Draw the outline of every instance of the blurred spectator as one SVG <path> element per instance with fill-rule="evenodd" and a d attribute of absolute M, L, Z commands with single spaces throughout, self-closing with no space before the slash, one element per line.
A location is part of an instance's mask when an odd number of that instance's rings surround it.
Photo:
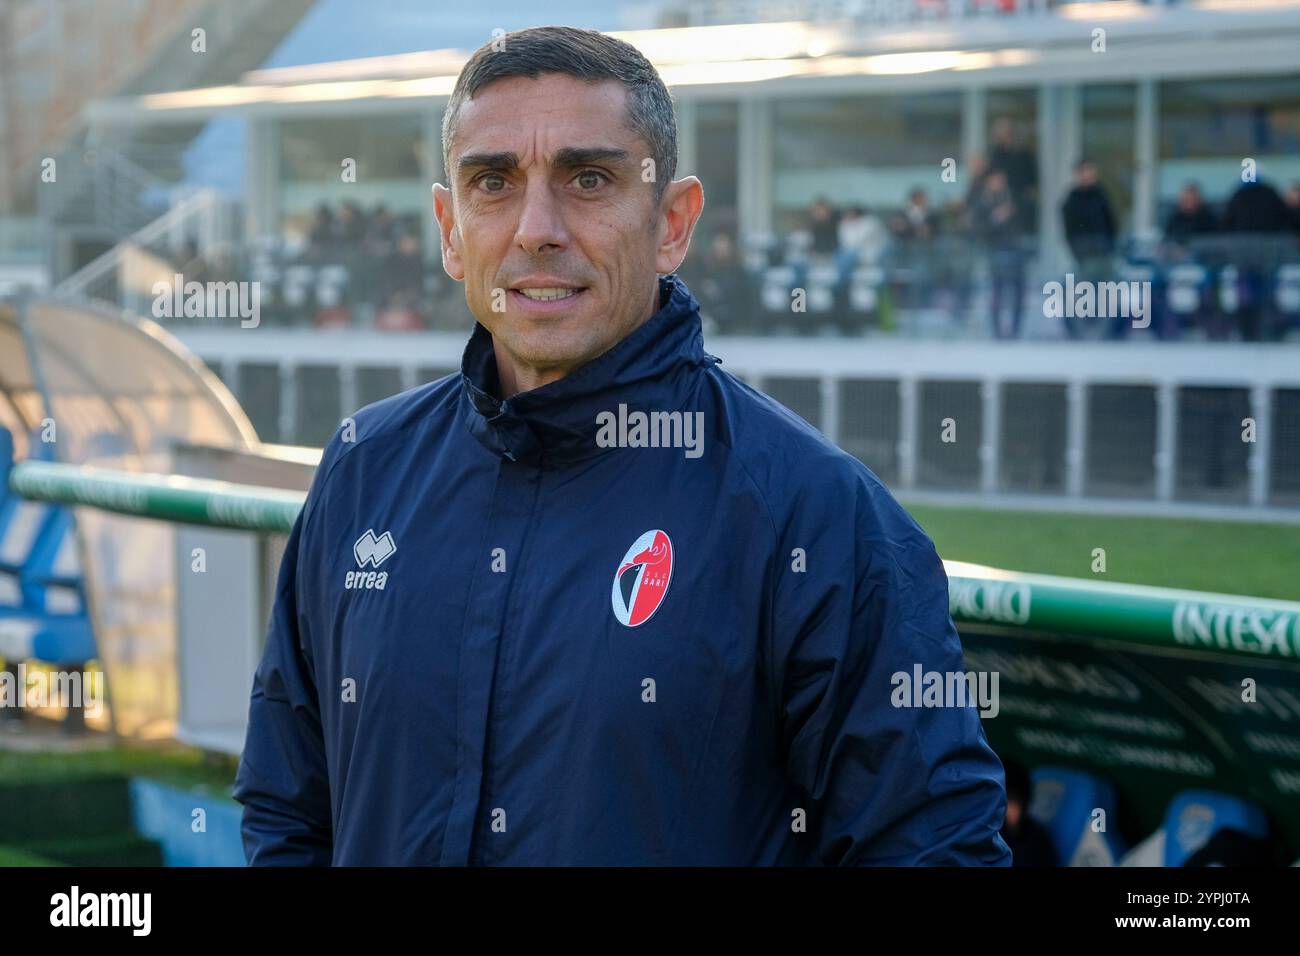
<path fill-rule="evenodd" d="M 1292 230 L 1300 235 L 1300 181 L 1291 184 L 1284 196 L 1284 201 L 1291 214 Z"/>
<path fill-rule="evenodd" d="M 1291 213 L 1286 204 L 1274 188 L 1267 183 L 1256 181 L 1242 184 L 1229 200 L 1225 210 L 1223 223 L 1224 231 L 1231 233 L 1286 233 L 1292 229 Z"/>
<path fill-rule="evenodd" d="M 364 238 L 366 228 L 361 209 L 354 201 L 349 200 L 341 205 L 337 215 L 333 218 L 330 238 L 335 244 L 347 246 L 352 248 Z"/>
<path fill-rule="evenodd" d="M 1031 793 L 1031 777 L 1026 767 L 1014 761 L 1003 759 L 1007 799 L 1005 819 L 1001 834 L 1013 854 L 1012 865 L 1018 867 L 1056 867 L 1059 863 L 1055 847 L 1047 830 L 1028 813 Z"/>
<path fill-rule="evenodd" d="M 1192 181 L 1183 186 L 1179 193 L 1176 208 L 1167 221 L 1164 230 L 1164 241 L 1175 249 L 1185 249 L 1194 237 L 1209 235 L 1218 231 L 1218 222 L 1212 211 L 1205 202 L 1198 185 Z"/>
<path fill-rule="evenodd" d="M 973 235 L 980 242 L 988 262 L 991 286 L 990 317 L 995 338 L 1018 337 L 1021 329 L 1025 279 L 1025 256 L 1022 248 L 1017 204 L 1008 185 L 1006 173 L 994 167 L 983 179 L 970 211 Z M 1009 312 L 1009 329 L 1003 330 L 1002 315 L 1004 308 Z"/>
<path fill-rule="evenodd" d="M 968 205 L 982 185 L 983 180 L 989 171 L 990 165 L 987 157 L 982 154 L 973 154 L 967 162 L 966 190 L 964 195 L 963 204 Z"/>
<path fill-rule="evenodd" d="M 1265 182 L 1255 181 L 1242 184 L 1228 201 L 1223 220 L 1223 231 L 1232 237 L 1229 258 L 1237 270 L 1237 313 L 1242 336 L 1247 342 L 1271 338 L 1277 330 L 1274 315 L 1273 290 L 1275 269 L 1291 243 L 1293 223 L 1291 211 L 1276 190 Z"/>
<path fill-rule="evenodd" d="M 840 220 L 838 231 L 838 250 L 836 254 L 836 262 L 841 287 L 847 285 L 853 271 L 860 266 L 876 266 L 883 257 L 888 243 L 888 235 L 880 219 L 860 205 L 855 205 L 844 212 Z"/>
<path fill-rule="evenodd" d="M 717 322 L 724 332 L 750 321 L 755 307 L 752 283 L 739 258 L 735 242 L 728 231 L 719 231 L 712 236 L 706 255 L 697 268 L 691 270 L 691 275 L 687 280 L 689 286 L 700 301 L 703 314 Z"/>
<path fill-rule="evenodd" d="M 1197 182 L 1187 182 L 1180 189 L 1174 210 L 1167 219 L 1159 252 L 1167 268 L 1156 279 L 1157 334 L 1162 338 L 1177 336 L 1182 321 L 1203 326 L 1216 338 L 1225 335 L 1223 320 L 1213 305 L 1211 291 L 1215 250 L 1206 247 L 1206 243 L 1220 230 L 1220 223 L 1214 212 L 1205 201 Z M 1198 264 L 1205 269 L 1200 280 L 1183 277 L 1178 284 L 1178 294 L 1185 300 L 1189 297 L 1198 304 L 1190 308 L 1184 300 L 1180 313 L 1175 313 L 1171 303 L 1170 268 L 1194 257 L 1200 260 Z"/>
<path fill-rule="evenodd" d="M 891 218 L 891 229 L 896 243 L 892 259 L 898 268 L 896 288 L 900 305 L 907 307 L 928 305 L 934 288 L 933 271 L 935 252 L 933 243 L 938 231 L 938 215 L 930 208 L 925 190 L 915 186 L 909 193 L 906 206 Z"/>
<path fill-rule="evenodd" d="M 383 296 L 404 295 L 410 303 L 418 301 L 423 290 L 424 264 L 419 239 L 409 232 L 401 232 L 393 249 L 384 257 L 380 270 L 380 289 Z"/>
<path fill-rule="evenodd" d="M 1095 271 L 1106 271 L 1115 249 L 1117 226 L 1106 192 L 1100 184 L 1096 167 L 1093 163 L 1085 160 L 1076 165 L 1075 184 L 1063 202 L 1062 213 L 1065 234 L 1072 253 L 1081 265 L 1092 263 Z"/>
<path fill-rule="evenodd" d="M 944 264 L 946 283 L 953 291 L 953 319 L 964 324 L 967 318 L 976 283 L 976 265 L 978 257 L 972 249 L 976 233 L 973 215 L 977 198 L 981 193 L 989 168 L 988 159 L 982 154 L 973 154 L 967 162 L 966 189 L 961 199 L 953 203 L 950 215 L 952 222 L 950 233 L 954 240 L 949 246 Z"/>
<path fill-rule="evenodd" d="M 792 288 L 806 289 L 809 283 L 810 271 L 815 266 L 835 264 L 838 251 L 838 239 L 839 215 L 826 198 L 818 196 L 810 208 L 808 229 L 806 234 L 809 240 L 805 255 L 796 249 L 789 261 L 793 271 Z"/>
<path fill-rule="evenodd" d="M 908 202 L 901 211 L 891 219 L 891 229 L 898 238 L 906 240 L 930 240 L 938 233 L 938 215 L 930 209 L 927 196 L 923 189 L 916 187 L 909 192 Z"/>
<path fill-rule="evenodd" d="M 1115 250 L 1117 227 L 1108 198 L 1100 182 L 1095 164 L 1084 159 L 1075 166 L 1075 183 L 1062 205 L 1062 219 L 1067 242 L 1076 261 L 1080 279 L 1094 283 L 1105 281 L 1112 271 L 1112 258 Z M 1064 320 L 1067 332 L 1071 338 L 1077 338 L 1081 331 L 1076 319 L 1066 313 Z"/>
<path fill-rule="evenodd" d="M 365 244 L 372 255 L 382 256 L 387 254 L 398 235 L 397 221 L 385 203 L 379 203 L 374 210 L 368 222 L 364 223 Z"/>
<path fill-rule="evenodd" d="M 836 252 L 838 240 L 838 215 L 825 197 L 820 197 L 815 200 L 810 212 L 810 230 L 812 238 L 811 253 L 832 257 Z"/>
<path fill-rule="evenodd" d="M 1017 222 L 1022 233 L 1036 232 L 1036 212 L 1038 181 L 1037 159 L 1034 153 L 1018 144 L 1011 121 L 1006 118 L 1000 118 L 994 123 L 991 136 L 993 144 L 988 156 L 989 170 L 1000 170 L 1005 173 L 1007 184 L 1017 209 Z"/>
<path fill-rule="evenodd" d="M 334 217 L 333 212 L 327 204 L 322 203 L 317 206 L 308 234 L 309 244 L 314 247 L 323 247 L 330 242 L 334 232 Z"/>

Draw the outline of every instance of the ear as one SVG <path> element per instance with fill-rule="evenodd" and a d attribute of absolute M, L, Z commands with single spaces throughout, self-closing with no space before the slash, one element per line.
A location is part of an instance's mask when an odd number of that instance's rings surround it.
<path fill-rule="evenodd" d="M 462 281 L 465 275 L 464 265 L 457 247 L 459 235 L 455 227 L 455 218 L 451 190 L 441 184 L 435 183 L 432 187 L 435 217 L 438 223 L 441 237 L 441 257 L 444 270 L 453 280 Z"/>
<path fill-rule="evenodd" d="M 696 176 L 688 176 L 669 184 L 661 201 L 658 216 L 659 244 L 656 249 L 656 272 L 665 275 L 674 272 L 679 268 L 686 255 L 694 228 L 702 211 L 704 200 L 702 185 Z"/>

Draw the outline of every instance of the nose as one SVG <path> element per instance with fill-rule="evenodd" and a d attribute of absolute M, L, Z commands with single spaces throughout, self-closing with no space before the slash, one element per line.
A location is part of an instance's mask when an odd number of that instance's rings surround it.
<path fill-rule="evenodd" d="M 546 182 L 530 182 L 526 186 L 516 231 L 515 240 L 523 250 L 531 256 L 540 255 L 561 250 L 568 244 L 568 238 L 561 206 Z"/>

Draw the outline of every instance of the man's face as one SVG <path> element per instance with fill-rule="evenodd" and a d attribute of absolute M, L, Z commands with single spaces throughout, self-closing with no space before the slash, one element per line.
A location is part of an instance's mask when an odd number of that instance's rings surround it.
<path fill-rule="evenodd" d="M 493 336 L 499 357 L 519 371 L 520 389 L 557 379 L 616 344 L 658 309 L 657 274 L 675 271 L 684 256 L 703 196 L 693 177 L 669 185 L 662 204 L 655 204 L 654 183 L 643 180 L 643 161 L 650 158 L 649 146 L 626 127 L 626 90 L 616 81 L 592 83 L 557 73 L 537 78 L 513 77 L 492 83 L 461 108 L 448 159 L 449 190 L 435 185 L 435 206 L 442 233 L 444 267 L 451 277 L 465 283 L 468 307 Z M 698 202 L 680 202 L 681 191 L 692 189 L 700 195 Z"/>

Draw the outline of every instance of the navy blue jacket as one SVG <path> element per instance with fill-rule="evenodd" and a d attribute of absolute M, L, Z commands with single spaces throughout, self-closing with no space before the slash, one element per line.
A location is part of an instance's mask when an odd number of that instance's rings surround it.
<path fill-rule="evenodd" d="M 365 407 L 331 439 L 287 544 L 236 785 L 247 857 L 254 864 L 645 864 L 1006 864 L 1003 773 L 972 707 L 894 707 L 892 674 L 965 669 L 948 608 L 947 578 L 931 542 L 867 469 L 785 408 L 726 373 L 704 349 L 697 301 L 676 275 L 660 278 L 661 310 L 622 342 L 561 380 L 501 402 L 491 336 L 476 325 L 460 373 Z M 637 412 L 702 412 L 703 448 L 638 447 Z"/>

